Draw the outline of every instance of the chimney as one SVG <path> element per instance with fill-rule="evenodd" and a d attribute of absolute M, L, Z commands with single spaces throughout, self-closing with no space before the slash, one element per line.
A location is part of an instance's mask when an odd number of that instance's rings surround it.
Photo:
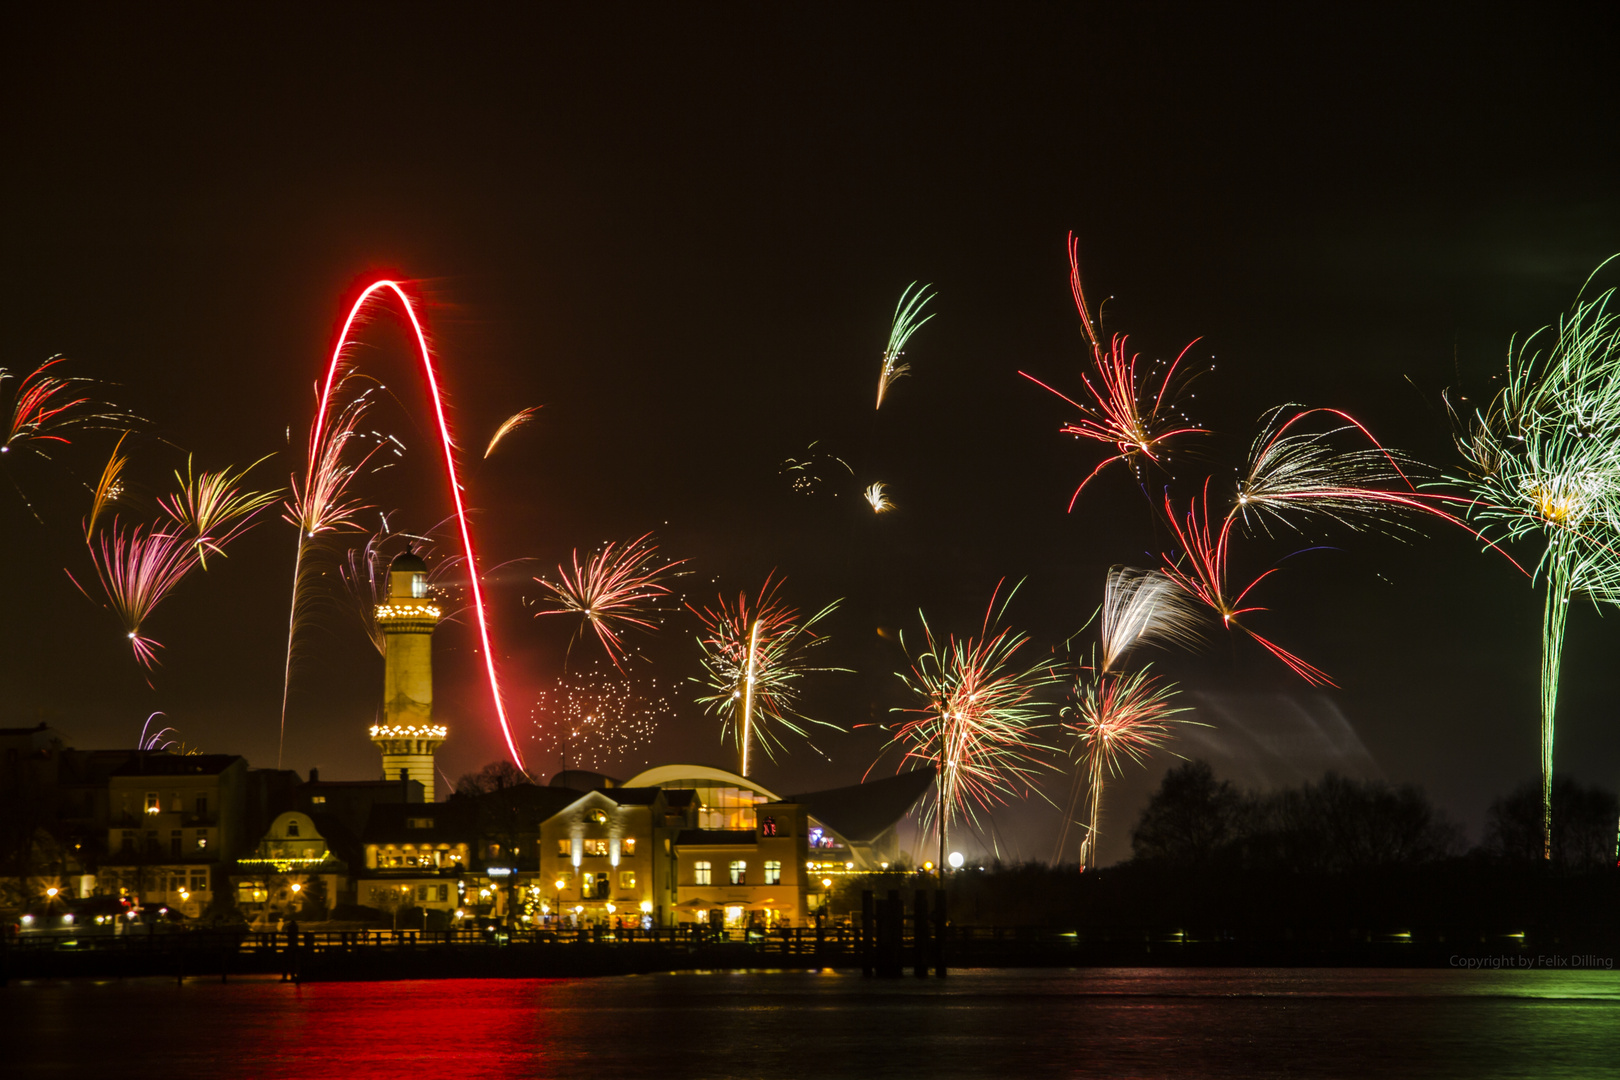
<path fill-rule="evenodd" d="M 318 767 L 311 767 L 309 774 L 309 782 L 313 784 L 319 781 Z"/>

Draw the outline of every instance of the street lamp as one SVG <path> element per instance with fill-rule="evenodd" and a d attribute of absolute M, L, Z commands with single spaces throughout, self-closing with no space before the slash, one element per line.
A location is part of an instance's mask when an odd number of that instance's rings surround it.
<path fill-rule="evenodd" d="M 960 870 L 964 864 L 964 857 L 962 853 L 958 851 L 953 851 L 948 857 L 949 866 L 954 870 Z"/>

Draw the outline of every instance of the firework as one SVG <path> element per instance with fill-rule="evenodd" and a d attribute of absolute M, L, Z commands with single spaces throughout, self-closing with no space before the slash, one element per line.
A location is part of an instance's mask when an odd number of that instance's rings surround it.
<path fill-rule="evenodd" d="M 85 534 L 88 541 L 106 507 L 116 502 L 125 490 L 121 473 L 129 458 L 121 453 L 122 445 L 130 433 L 126 430 L 115 445 L 93 493 L 91 509 L 85 523 Z"/>
<path fill-rule="evenodd" d="M 174 473 L 180 489 L 175 494 L 158 500 L 158 505 L 178 529 L 191 535 L 196 548 L 200 565 L 206 570 L 206 553 L 213 552 L 224 557 L 224 546 L 252 527 L 259 511 L 274 502 L 281 495 L 278 490 L 260 492 L 242 489 L 241 483 L 250 471 L 264 458 L 235 473 L 230 468 L 193 475 L 192 459 L 188 455 L 186 473 Z"/>
<path fill-rule="evenodd" d="M 698 638 L 702 653 L 703 678 L 693 679 L 710 691 L 696 699 L 706 712 L 721 717 L 723 740 L 729 731 L 738 747 L 741 775 L 748 776 L 752 743 L 757 742 L 774 762 L 777 750 L 786 748 L 777 728 L 807 738 L 806 723 L 837 729 L 835 725 L 805 716 L 797 707 L 800 681 L 807 673 L 848 670 L 840 668 L 811 666 L 809 652 L 828 638 L 815 632 L 816 625 L 839 606 L 836 600 L 804 621 L 798 621 L 798 612 L 776 596 L 781 583 L 768 576 L 752 605 L 746 594 L 739 594 L 735 606 L 720 597 L 715 608 L 688 607 L 702 621 L 703 631 Z"/>
<path fill-rule="evenodd" d="M 1088 794 L 1088 824 L 1081 857 L 1082 865 L 1095 867 L 1100 820 L 1100 807 L 1106 779 L 1120 774 L 1120 763 L 1126 759 L 1144 766 L 1147 756 L 1164 745 L 1172 736 L 1170 725 L 1187 709 L 1175 705 L 1176 685 L 1150 674 L 1150 665 L 1133 672 L 1110 672 L 1094 668 L 1081 674 L 1073 704 L 1063 709 L 1064 729 L 1077 739 L 1077 750 L 1083 762 Z"/>
<path fill-rule="evenodd" d="M 1128 651 L 1140 644 L 1176 645 L 1193 650 L 1201 643 L 1201 615 L 1190 594 L 1162 571 L 1116 566 L 1108 570 L 1101 621 L 1102 673 L 1114 671 Z"/>
<path fill-rule="evenodd" d="M 365 544 L 348 549 L 336 570 L 346 607 L 357 620 L 379 655 L 386 655 L 386 636 L 376 621 L 376 609 L 387 600 L 389 571 L 394 555 L 387 550 L 398 540 L 406 541 L 407 548 L 427 562 L 431 560 L 427 581 L 431 594 L 438 600 L 452 589 L 443 579 L 447 571 L 461 563 L 459 557 L 432 559 L 432 535 L 438 532 L 437 526 L 428 536 L 388 531 L 384 517 L 384 528 L 368 536 Z M 441 616 L 441 623 L 454 621 L 460 608 L 449 608 Z"/>
<path fill-rule="evenodd" d="M 1119 451 L 1098 464 L 1076 489 L 1068 507 L 1071 511 L 1083 488 L 1107 466 L 1117 461 L 1135 466 L 1141 459 L 1160 465 L 1168 451 L 1167 443 L 1175 437 L 1205 432 L 1189 422 L 1179 406 L 1179 398 L 1190 380 L 1180 365 L 1197 340 L 1190 342 L 1157 380 L 1157 388 L 1152 387 L 1153 375 L 1138 369 L 1140 355 L 1128 352 L 1128 338 L 1114 334 L 1105 350 L 1083 293 L 1078 267 L 1078 242 L 1071 232 L 1069 238 L 1070 286 L 1092 356 L 1091 371 L 1081 376 L 1086 402 L 1077 401 L 1024 371 L 1020 374 L 1077 408 L 1080 417 L 1061 428 L 1059 432 L 1112 445 Z"/>
<path fill-rule="evenodd" d="M 1461 521 L 1435 504 L 1451 500 L 1447 496 L 1419 492 L 1408 476 L 1416 464 L 1380 445 L 1360 422 L 1338 409 L 1282 405 L 1267 412 L 1238 481 L 1235 502 L 1229 514 L 1241 517 L 1247 526 L 1253 516 L 1264 530 L 1269 518 L 1295 527 L 1291 514 L 1320 515 L 1356 530 L 1370 523 L 1393 524 L 1395 515 L 1408 511 L 1429 514 L 1461 526 Z M 1335 447 L 1334 438 L 1350 432 L 1366 440 L 1367 446 L 1346 450 Z M 1317 417 L 1328 417 L 1333 426 L 1327 431 L 1310 430 L 1302 424 Z"/>
<path fill-rule="evenodd" d="M 478 630 L 478 644 L 498 725 L 511 760 L 521 769 L 524 765 L 510 729 L 495 663 L 495 655 L 480 578 L 480 572 L 457 465 L 454 443 L 447 417 L 435 362 L 415 306 L 400 282 L 385 279 L 372 282 L 359 293 L 341 326 L 326 373 L 312 428 L 302 497 L 313 504 L 323 474 L 328 471 L 323 464 L 334 441 L 328 434 L 329 425 L 343 426 L 343 413 L 330 414 L 334 388 L 341 385 L 351 335 L 367 304 L 380 295 L 393 294 L 407 319 L 423 367 L 446 468 L 446 481 L 460 535 L 462 556 L 467 566 L 472 608 Z M 290 684 L 292 641 L 296 624 L 297 596 L 302 566 L 295 567 L 295 597 L 290 618 L 287 679 Z M 282 732 L 284 738 L 287 690 L 284 685 Z M 315 530 L 305 527 L 299 544 L 302 556 L 304 539 Z M 341 497 L 326 500 L 327 505 L 342 505 Z M 296 515 L 302 527 L 306 524 L 306 514 Z"/>
<path fill-rule="evenodd" d="M 167 737 L 173 735 L 179 735 L 175 728 L 165 726 L 154 732 L 149 732 L 150 725 L 154 719 L 166 715 L 160 711 L 155 711 L 149 715 L 143 726 L 137 749 L 144 751 L 165 751 L 176 744 L 176 740 Z"/>
<path fill-rule="evenodd" d="M 541 406 L 523 408 L 505 420 L 497 429 L 489 441 L 483 457 L 488 459 L 502 440 L 508 435 L 519 428 L 528 424 Z"/>
<path fill-rule="evenodd" d="M 895 505 L 886 492 L 886 485 L 882 482 L 875 482 L 865 489 L 864 496 L 869 505 L 875 513 L 885 513 L 893 509 Z"/>
<path fill-rule="evenodd" d="M 66 360 L 56 355 L 20 378 L 0 367 L 0 393 L 7 380 L 16 380 L 9 407 L 0 406 L 6 421 L 4 436 L 0 441 L 0 455 L 23 449 L 47 457 L 52 447 L 70 444 L 72 431 L 90 429 L 115 430 L 138 419 L 84 393 L 79 388 L 94 384 L 92 380 L 60 375 L 54 369 Z"/>
<path fill-rule="evenodd" d="M 111 610 L 121 620 L 136 660 L 149 670 L 156 665 L 156 651 L 163 646 L 143 632 L 144 624 L 153 611 L 200 561 L 192 538 L 146 525 L 123 528 L 116 519 L 90 543 L 90 557 Z"/>
<path fill-rule="evenodd" d="M 1580 299 L 1559 323 L 1546 350 L 1539 347 L 1540 330 L 1509 354 L 1505 384 L 1486 410 L 1477 413 L 1457 442 L 1468 469 L 1460 481 L 1469 494 L 1468 515 L 1496 543 L 1532 543 L 1541 546 L 1531 579 L 1545 588 L 1540 699 L 1544 857 L 1551 858 L 1551 794 L 1556 705 L 1566 621 L 1571 600 L 1581 594 L 1600 604 L 1620 604 L 1620 315 L 1610 310 L 1613 288 L 1590 300 Z"/>
<path fill-rule="evenodd" d="M 929 285 L 919 286 L 914 282 L 904 290 L 896 307 L 888 343 L 884 351 L 877 393 L 876 409 L 880 409 L 889 386 L 909 372 L 909 364 L 899 362 L 908 341 L 919 328 L 934 317 L 932 313 L 919 319 L 923 309 L 934 294 L 928 293 Z"/>
<path fill-rule="evenodd" d="M 621 672 L 607 670 L 594 661 L 584 673 L 561 677 L 539 694 L 531 714 L 535 730 L 534 740 L 543 759 L 560 759 L 562 769 L 585 768 L 598 771 L 614 762 L 626 762 L 630 755 L 646 747 L 661 721 L 671 714 L 671 700 L 660 691 L 656 678 L 637 682 Z"/>
<path fill-rule="evenodd" d="M 817 450 L 818 439 L 807 446 L 804 458 L 786 458 L 779 467 L 779 473 L 788 477 L 791 488 L 796 494 L 813 495 L 819 493 L 826 482 L 823 472 L 828 471 L 833 464 L 842 468 L 853 478 L 854 473 L 852 468 L 841 458 L 824 450 Z"/>
<path fill-rule="evenodd" d="M 1241 616 L 1266 610 L 1258 606 L 1242 606 L 1252 590 L 1273 573 L 1275 568 L 1266 571 L 1235 593 L 1228 581 L 1229 545 L 1234 518 L 1226 517 L 1216 531 L 1211 531 L 1208 513 L 1208 485 L 1206 481 L 1203 501 L 1194 498 L 1184 518 L 1177 516 L 1167 493 L 1165 497 L 1165 514 L 1183 552 L 1178 559 L 1164 554 L 1164 573 L 1190 595 L 1213 610 L 1221 619 L 1224 626 L 1241 631 L 1270 652 L 1311 685 L 1335 685 L 1325 673 L 1255 632 L 1239 620 Z"/>
<path fill-rule="evenodd" d="M 589 625 L 616 667 L 623 669 L 624 645 L 620 634 L 631 627 L 653 630 L 659 602 L 671 593 L 661 579 L 687 560 L 663 561 L 649 533 L 625 544 L 608 543 L 582 565 L 577 550 L 572 555 L 572 573 L 559 564 L 557 581 L 534 578 L 553 594 L 554 608 L 537 614 L 578 614 L 581 620 L 575 638 Z"/>
<path fill-rule="evenodd" d="M 977 637 L 938 639 L 922 613 L 924 649 L 900 677 L 920 705 L 894 710 L 907 718 L 894 729 L 888 745 L 901 748 L 903 760 L 931 766 L 937 773 L 935 801 L 925 812 L 923 828 L 932 817 L 938 830 L 941 866 L 944 858 L 950 821 L 964 818 L 977 824 L 978 812 L 1004 802 L 1019 784 L 1029 785 L 1041 765 L 1038 753 L 1051 749 L 1038 743 L 1036 736 L 1049 711 L 1040 693 L 1060 678 L 1049 662 L 1025 668 L 1015 665 L 1016 656 L 1027 642 L 1027 636 L 999 625 L 1016 590 L 997 608 L 998 584 Z"/>

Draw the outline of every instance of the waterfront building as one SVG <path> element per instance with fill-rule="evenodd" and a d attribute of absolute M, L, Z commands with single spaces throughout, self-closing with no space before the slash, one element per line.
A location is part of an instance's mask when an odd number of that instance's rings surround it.
<path fill-rule="evenodd" d="M 278 815 L 253 850 L 238 860 L 231 878 L 235 906 L 252 925 L 264 925 L 289 914 L 306 919 L 325 918 L 333 905 L 352 901 L 349 863 L 334 850 L 333 842 L 343 827 L 333 819 L 319 820 L 305 813 L 289 810 Z"/>
<path fill-rule="evenodd" d="M 391 561 L 386 598 L 375 608 L 375 620 L 385 639 L 384 721 L 371 726 L 369 736 L 381 752 L 383 778 L 415 781 L 422 785 L 424 802 L 435 802 L 435 754 L 448 735 L 448 728 L 433 718 L 432 636 L 442 614 L 437 602 L 429 596 L 426 564 L 409 549 Z"/>
<path fill-rule="evenodd" d="M 108 777 L 108 798 L 110 817 L 106 855 L 96 877 L 99 891 L 175 908 L 191 918 L 200 915 L 214 900 L 215 890 L 227 886 L 217 873 L 243 846 L 247 762 L 240 756 L 224 754 L 175 755 L 167 753 L 136 753 Z"/>

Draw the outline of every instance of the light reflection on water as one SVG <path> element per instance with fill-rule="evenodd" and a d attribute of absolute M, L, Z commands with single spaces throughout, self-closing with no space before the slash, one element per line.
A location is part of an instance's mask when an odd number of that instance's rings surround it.
<path fill-rule="evenodd" d="M 599 1077 L 990 1077 L 1013 1080 L 1024 1076 L 1343 1077 L 1583 1077 L 1610 1075 L 1620 1057 L 1620 977 L 1611 971 L 1471 971 L 1306 969 L 1091 969 L 1074 971 L 966 971 L 942 980 L 867 981 L 849 973 L 690 973 L 577 980 L 468 980 L 290 985 L 268 980 L 22 983 L 0 991 L 6 1076 L 211 1077 Z"/>

